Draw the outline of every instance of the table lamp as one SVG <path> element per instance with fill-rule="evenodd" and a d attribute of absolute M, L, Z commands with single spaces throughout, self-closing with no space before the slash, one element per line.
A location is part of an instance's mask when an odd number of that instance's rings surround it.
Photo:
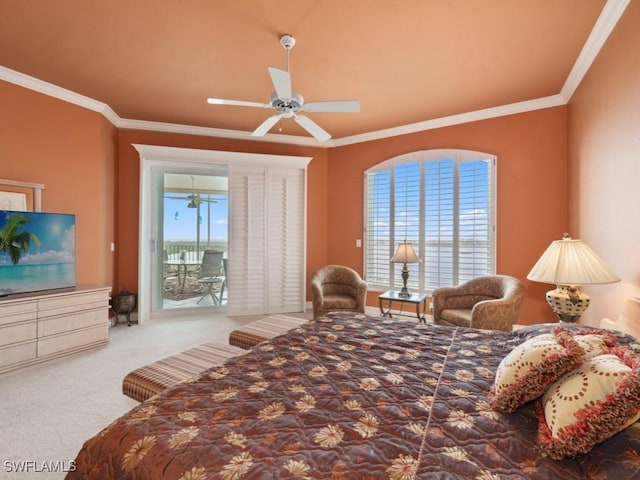
<path fill-rule="evenodd" d="M 527 275 L 527 279 L 538 282 L 556 284 L 557 288 L 546 293 L 547 301 L 561 322 L 575 323 L 588 306 L 590 301 L 589 296 L 580 290 L 580 285 L 607 284 L 617 282 L 621 280 L 584 241 L 579 239 L 572 239 L 566 232 L 562 239 L 553 241 Z"/>
<path fill-rule="evenodd" d="M 402 263 L 403 267 L 402 272 L 403 286 L 399 294 L 400 297 L 411 297 L 407 287 L 407 281 L 409 277 L 409 272 L 407 266 L 408 263 L 419 263 L 420 259 L 416 254 L 411 244 L 405 240 L 399 244 L 391 260 L 391 263 Z"/>

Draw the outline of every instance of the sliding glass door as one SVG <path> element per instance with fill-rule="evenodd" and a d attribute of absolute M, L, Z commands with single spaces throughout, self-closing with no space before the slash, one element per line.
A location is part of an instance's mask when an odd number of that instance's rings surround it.
<path fill-rule="evenodd" d="M 228 212 L 229 202 L 227 169 L 223 166 L 190 166 L 180 163 L 174 165 L 160 165 L 151 169 L 151 200 L 146 210 L 150 220 L 150 279 L 151 313 L 167 310 L 204 308 L 208 307 L 225 308 L 227 298 L 225 269 L 228 249 Z M 217 268 L 208 264 L 204 270 L 202 265 L 205 252 L 219 252 Z"/>
<path fill-rule="evenodd" d="M 228 315 L 266 314 L 304 311 L 306 279 L 306 169 L 311 157 L 301 157 L 203 150 L 133 144 L 140 154 L 141 168 L 139 247 L 139 282 L 138 319 L 143 323 L 150 319 L 175 315 L 175 308 L 180 308 L 180 318 L 197 314 L 204 308 L 225 308 Z M 218 274 L 204 273 L 219 265 L 221 259 L 222 266 Z"/>
<path fill-rule="evenodd" d="M 176 173 L 163 173 L 162 234 L 158 241 L 162 246 L 163 261 L 162 268 L 161 288 L 156 290 L 161 295 L 162 302 L 158 299 L 157 304 L 160 309 L 208 306 L 221 306 L 226 304 L 224 261 L 227 257 L 228 247 L 228 180 L 226 176 Z M 212 265 L 205 270 L 202 266 L 205 251 L 218 253 L 218 265 Z"/>

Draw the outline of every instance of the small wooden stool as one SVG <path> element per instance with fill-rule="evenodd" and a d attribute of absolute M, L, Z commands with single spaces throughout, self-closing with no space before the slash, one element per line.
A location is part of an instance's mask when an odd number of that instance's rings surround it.
<path fill-rule="evenodd" d="M 246 350 L 229 345 L 212 342 L 203 344 L 136 369 L 125 376 L 122 387 L 124 394 L 136 400 L 141 402 L 168 388 L 203 372 L 208 369 L 223 364 L 228 358 L 246 353 Z"/>
<path fill-rule="evenodd" d="M 282 315 L 273 315 L 262 319 L 249 323 L 231 332 L 229 336 L 229 344 L 238 347 L 249 349 L 260 343 L 306 323 L 310 320 L 306 319 Z"/>

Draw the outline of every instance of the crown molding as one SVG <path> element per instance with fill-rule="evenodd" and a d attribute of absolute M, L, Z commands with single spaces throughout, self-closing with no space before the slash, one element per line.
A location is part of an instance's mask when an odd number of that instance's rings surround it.
<path fill-rule="evenodd" d="M 557 95 L 440 118 L 366 133 L 362 134 L 319 142 L 312 137 L 308 137 L 274 134 L 268 134 L 262 137 L 253 137 L 251 133 L 237 130 L 223 129 L 120 118 L 108 105 L 90 98 L 10 69 L 0 66 L 0 79 L 100 113 L 116 127 L 120 129 L 150 131 L 190 135 L 206 136 L 251 141 L 258 141 L 324 148 L 331 148 L 376 140 L 459 124 L 561 105 L 566 103 L 561 95 Z"/>
<path fill-rule="evenodd" d="M 334 141 L 334 146 L 342 146 L 382 139 L 461 124 L 493 118 L 564 105 L 566 102 L 559 94 L 551 96 L 495 107 L 429 120 L 387 129 L 375 131 L 347 137 L 343 137 Z"/>
<path fill-rule="evenodd" d="M 108 119 L 112 124 L 116 125 L 120 118 L 107 104 L 98 101 L 77 93 L 19 72 L 0 66 L 0 79 L 63 101 L 100 113 Z"/>
<path fill-rule="evenodd" d="M 237 130 L 223 129 L 156 122 L 127 119 L 119 119 L 114 125 L 121 129 L 150 131 L 191 135 L 208 136 L 213 137 L 263 142 L 292 144 L 301 146 L 322 147 L 327 148 L 333 146 L 333 141 L 320 142 L 311 137 L 306 137 L 274 134 L 270 134 L 260 137 L 252 136 L 250 132 L 246 132 Z"/>
<path fill-rule="evenodd" d="M 121 118 L 106 104 L 55 85 L 4 67 L 0 66 L 0 79 L 79 106 L 100 113 L 117 128 L 214 137 L 325 148 L 329 148 L 354 144 L 471 122 L 520 113 L 567 104 L 631 0 L 607 0 L 604 7 L 559 94 L 521 102 L 474 111 L 346 137 L 319 142 L 311 137 L 270 134 L 260 137 L 253 137 L 250 132 L 128 119 Z"/>
<path fill-rule="evenodd" d="M 566 100 L 567 104 L 579 85 L 607 39 L 621 17 L 631 0 L 608 0 L 603 9 L 565 82 L 559 94 Z"/>

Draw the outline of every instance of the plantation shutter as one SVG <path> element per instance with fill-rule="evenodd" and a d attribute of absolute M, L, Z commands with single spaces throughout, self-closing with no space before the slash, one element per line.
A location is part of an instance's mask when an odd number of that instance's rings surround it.
<path fill-rule="evenodd" d="M 305 301 L 305 170 L 292 168 L 231 166 L 229 170 L 230 213 L 229 217 L 228 312 L 230 316 L 304 311 Z"/>
<path fill-rule="evenodd" d="M 268 172 L 267 262 L 268 282 L 268 313 L 280 313 L 304 310 L 305 260 L 305 217 L 304 171 L 300 170 L 272 168 Z"/>
<path fill-rule="evenodd" d="M 391 285 L 391 265 L 389 261 L 393 254 L 393 245 L 390 238 L 391 230 L 391 212 L 392 208 L 391 183 L 391 170 L 367 174 L 365 184 L 366 205 L 365 242 L 366 248 L 365 252 L 366 256 L 365 260 L 366 270 L 365 279 L 369 282 L 381 285 Z"/>
<path fill-rule="evenodd" d="M 455 161 L 450 158 L 428 162 L 425 166 L 425 191 L 424 195 L 425 205 L 425 252 L 423 257 L 425 277 L 425 289 L 430 290 L 443 286 L 453 285 L 453 281 L 457 267 L 457 258 L 455 246 L 456 232 L 456 216 L 457 207 L 455 183 Z"/>
<path fill-rule="evenodd" d="M 411 243 L 417 255 L 422 258 L 420 247 L 421 203 L 420 199 L 421 183 L 421 163 L 400 163 L 394 170 L 394 232 L 392 243 L 394 253 L 398 244 L 406 240 Z M 422 289 L 419 272 L 422 264 L 407 264 L 409 275 L 408 287 L 411 290 Z M 396 263 L 393 265 L 392 288 L 401 288 L 403 284 L 400 273 L 405 265 Z"/>
<path fill-rule="evenodd" d="M 266 191 L 264 168 L 242 167 L 231 167 L 229 173 L 229 217 L 228 290 L 228 315 L 243 315 L 266 313 L 266 251 L 265 247 L 266 229 L 265 195 Z"/>
<path fill-rule="evenodd" d="M 458 283 L 492 272 L 495 261 L 493 243 L 494 218 L 491 199 L 493 198 L 494 190 L 492 169 L 494 161 L 482 159 L 468 159 L 458 163 L 459 203 L 458 207 L 459 215 L 458 238 L 459 248 Z"/>
<path fill-rule="evenodd" d="M 495 156 L 485 153 L 460 150 L 430 150 L 405 154 L 382 162 L 365 173 L 365 277 L 371 289 L 398 289 L 402 286 L 401 273 L 403 265 L 389 263 L 398 242 L 408 240 L 422 261 L 418 264 L 408 264 L 410 290 L 428 292 L 439 287 L 456 285 L 472 278 L 495 273 Z"/>

